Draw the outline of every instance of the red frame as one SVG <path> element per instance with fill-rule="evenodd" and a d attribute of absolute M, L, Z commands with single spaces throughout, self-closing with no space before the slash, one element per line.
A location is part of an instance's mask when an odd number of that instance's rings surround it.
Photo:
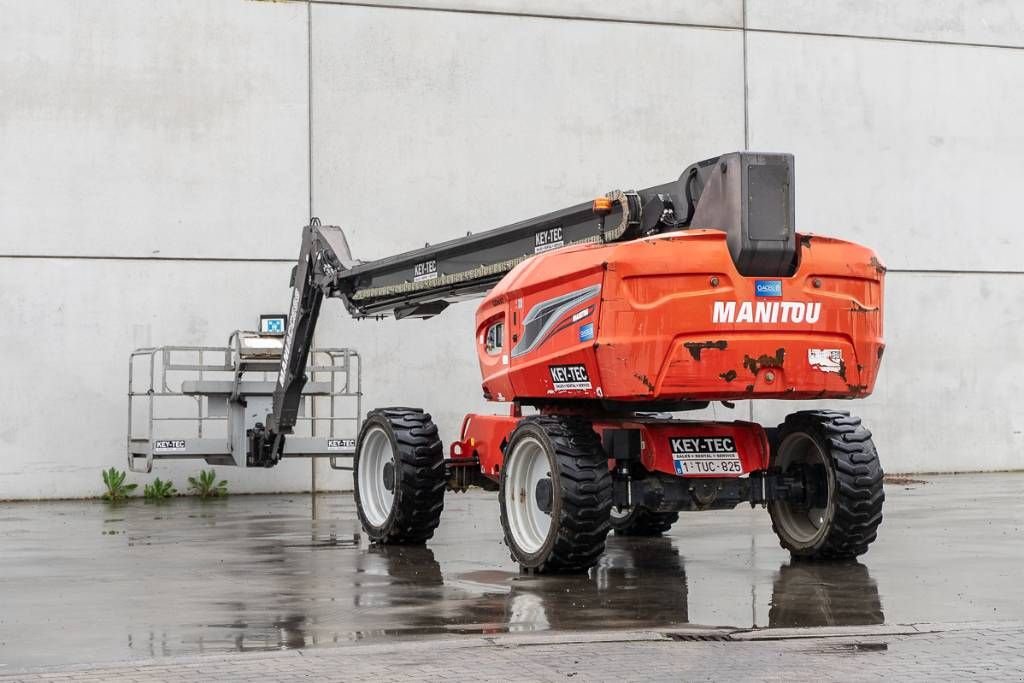
<path fill-rule="evenodd" d="M 609 429 L 633 429 L 641 431 L 642 439 L 641 464 L 646 470 L 678 476 L 669 443 L 670 438 L 715 437 L 728 437 L 733 439 L 743 471 L 732 473 L 687 474 L 694 478 L 733 476 L 737 477 L 768 468 L 769 446 L 764 429 L 756 423 L 739 421 L 729 422 L 666 420 L 609 419 L 599 418 L 593 422 L 593 429 L 600 434 Z M 459 438 L 450 445 L 452 464 L 458 465 L 460 461 L 466 462 L 477 457 L 482 474 L 494 480 L 498 480 L 503 462 L 503 451 L 512 432 L 522 418 L 515 414 L 505 416 L 470 414 L 464 418 Z"/>

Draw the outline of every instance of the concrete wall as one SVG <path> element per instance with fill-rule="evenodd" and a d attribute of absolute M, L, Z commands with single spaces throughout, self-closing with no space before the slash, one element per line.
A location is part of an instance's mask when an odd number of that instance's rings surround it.
<path fill-rule="evenodd" d="M 741 147 L 793 151 L 797 156 L 799 227 L 870 243 L 889 264 L 886 359 L 875 396 L 849 407 L 869 419 L 890 472 L 1020 468 L 1024 412 L 1015 409 L 1013 389 L 1024 376 L 1020 347 L 1024 293 L 1015 202 L 1024 173 L 1021 115 L 1024 103 L 1024 13 L 1011 0 L 919 2 L 691 1 L 402 0 L 377 3 L 168 0 L 0 0 L 0 304 L 8 323 L 0 327 L 0 375 L 5 379 L 0 422 L 0 498 L 90 495 L 98 491 L 100 468 L 123 463 L 127 353 L 137 345 L 175 343 L 216 344 L 264 311 L 283 309 L 288 299 L 287 272 L 309 212 L 347 227 L 357 257 L 372 258 L 561 207 L 613 186 L 654 184 L 672 177 L 691 161 Z M 356 346 L 365 357 L 366 405 L 415 404 L 431 409 L 449 439 L 465 410 L 482 409 L 472 347 L 472 304 L 430 321 L 354 322 L 329 301 L 319 343 Z M 308 489 L 310 465 L 291 462 L 273 471 L 223 471 L 239 491 Z M 753 417 L 770 423 L 795 406 L 758 403 Z M 162 465 L 158 473 L 181 482 L 194 467 Z M 345 487 L 349 480 L 320 468 L 320 487 Z"/>

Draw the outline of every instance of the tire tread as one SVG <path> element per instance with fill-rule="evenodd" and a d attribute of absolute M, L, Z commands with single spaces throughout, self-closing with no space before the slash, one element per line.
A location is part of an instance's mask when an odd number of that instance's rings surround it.
<path fill-rule="evenodd" d="M 612 479 L 600 440 L 587 420 L 575 416 L 547 415 L 523 417 L 515 431 L 533 426 L 542 430 L 553 447 L 558 471 L 557 485 L 561 493 L 561 511 L 556 538 L 546 558 L 538 566 L 530 568 L 537 573 L 575 573 L 589 570 L 604 552 L 606 538 L 610 528 L 610 512 L 612 504 Z M 508 542 L 509 536 L 508 524 L 503 502 L 501 509 L 501 522 Z M 514 432 L 509 440 L 511 445 L 515 438 Z"/>
<path fill-rule="evenodd" d="M 866 552 L 877 536 L 877 529 L 881 523 L 884 498 L 884 476 L 870 431 L 863 426 L 860 419 L 844 411 L 818 410 L 799 412 L 789 415 L 778 429 L 778 443 L 790 432 L 803 431 L 817 435 L 830 456 L 836 477 L 835 506 L 831 528 L 825 538 L 813 549 L 801 549 L 789 544 L 772 517 L 772 525 L 781 545 L 795 556 L 819 560 L 845 560 L 854 558 Z"/>
<path fill-rule="evenodd" d="M 387 421 L 398 447 L 395 454 L 396 474 L 396 511 L 380 530 L 372 530 L 364 518 L 357 499 L 357 508 L 363 526 L 374 542 L 392 545 L 420 545 L 430 539 L 439 524 L 443 507 L 445 487 L 443 446 L 430 414 L 418 408 L 391 407 L 375 409 L 368 414 L 357 444 L 358 451 L 367 427 L 376 419 Z"/>

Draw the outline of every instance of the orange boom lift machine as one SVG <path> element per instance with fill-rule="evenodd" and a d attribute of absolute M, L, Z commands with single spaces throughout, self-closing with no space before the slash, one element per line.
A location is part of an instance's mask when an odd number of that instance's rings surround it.
<path fill-rule="evenodd" d="M 504 537 L 515 561 L 533 571 L 585 571 L 597 562 L 609 532 L 650 536 L 668 531 L 680 512 L 730 508 L 742 503 L 767 507 L 781 544 L 795 556 L 838 560 L 863 554 L 875 538 L 883 504 L 882 472 L 870 432 L 848 412 L 822 409 L 793 412 L 775 429 L 744 420 L 680 419 L 679 414 L 741 399 L 854 399 L 871 394 L 884 350 L 882 314 L 884 268 L 872 250 L 843 240 L 795 232 L 793 156 L 739 151 L 692 165 L 674 182 L 638 191 L 615 191 L 586 204 L 366 264 L 352 260 L 342 230 L 313 221 L 304 231 L 272 413 L 248 432 L 248 465 L 269 466 L 278 462 L 296 418 L 313 332 L 323 297 L 339 297 L 354 317 L 430 318 L 455 301 L 482 295 L 474 330 L 484 397 L 509 406 L 501 415 L 469 414 L 447 452 L 427 411 L 397 407 L 372 410 L 362 423 L 352 460 L 358 514 L 369 537 L 378 543 L 423 543 L 438 525 L 446 490 L 463 491 L 473 484 L 498 493 Z"/>

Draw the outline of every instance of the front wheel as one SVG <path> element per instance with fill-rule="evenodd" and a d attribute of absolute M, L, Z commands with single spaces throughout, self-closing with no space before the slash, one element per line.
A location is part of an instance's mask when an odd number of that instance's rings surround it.
<path fill-rule="evenodd" d="M 600 441 L 588 422 L 575 417 L 561 416 L 536 416 L 522 419 L 508 440 L 501 472 L 499 490 L 501 525 L 513 558 L 524 568 L 538 573 L 583 572 L 593 566 L 604 551 L 612 502 L 612 479 Z"/>
<path fill-rule="evenodd" d="M 354 491 L 357 511 L 362 526 L 372 541 L 383 544 L 422 544 L 432 536 L 441 516 L 445 486 L 443 448 L 431 416 L 419 409 L 405 408 L 385 408 L 370 411 L 360 431 L 353 462 Z"/>
<path fill-rule="evenodd" d="M 882 469 L 869 431 L 861 425 L 861 419 L 839 411 L 802 411 L 788 416 L 775 435 L 772 446 L 771 467 L 785 474 L 794 476 L 803 482 L 804 501 L 775 500 L 768 505 L 774 530 L 783 546 L 795 557 L 824 560 L 850 559 L 865 553 L 876 537 L 877 528 L 881 522 L 884 497 Z"/>

